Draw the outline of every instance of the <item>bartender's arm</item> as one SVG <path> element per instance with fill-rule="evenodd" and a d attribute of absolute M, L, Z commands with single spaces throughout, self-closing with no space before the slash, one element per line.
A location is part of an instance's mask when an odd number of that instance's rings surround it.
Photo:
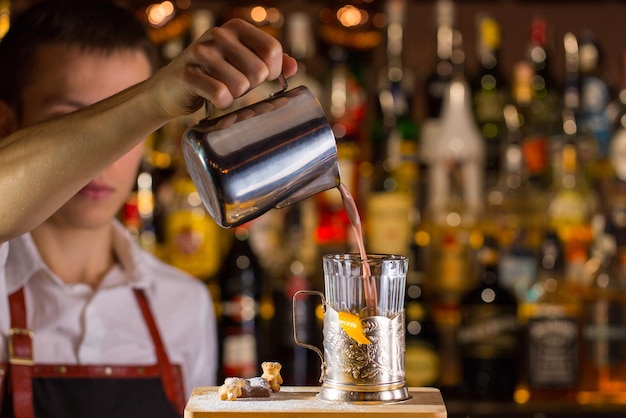
<path fill-rule="evenodd" d="M 288 77 L 296 72 L 296 61 L 284 54 L 281 45 L 274 38 L 242 20 L 234 19 L 221 26 L 210 29 L 166 66 L 162 68 L 151 78 L 103 101 L 65 116 L 27 127 L 0 140 L 0 243 L 32 229 L 53 213 L 96 175 L 117 160 L 147 136 L 174 118 L 192 113 L 200 108 L 206 99 L 220 109 L 231 105 L 233 100 L 264 81 L 275 79 L 282 73 Z"/>

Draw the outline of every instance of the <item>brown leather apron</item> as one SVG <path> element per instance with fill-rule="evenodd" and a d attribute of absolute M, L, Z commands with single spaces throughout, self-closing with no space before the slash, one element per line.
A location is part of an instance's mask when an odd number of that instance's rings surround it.
<path fill-rule="evenodd" d="M 8 296 L 12 322 L 7 343 L 9 360 L 7 364 L 0 363 L 0 418 L 83 417 L 95 418 L 114 417 L 181 417 L 185 406 L 181 368 L 170 363 L 146 297 L 142 290 L 135 289 L 134 293 L 155 347 L 157 365 L 77 365 L 33 364 L 33 332 L 27 327 L 25 302 L 23 288 Z"/>

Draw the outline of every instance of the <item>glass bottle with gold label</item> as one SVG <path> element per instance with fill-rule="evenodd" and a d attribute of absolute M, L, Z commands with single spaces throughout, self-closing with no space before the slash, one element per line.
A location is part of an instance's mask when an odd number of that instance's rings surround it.
<path fill-rule="evenodd" d="M 200 197 L 193 182 L 189 176 L 182 176 L 174 179 L 172 183 L 174 196 L 168 208 L 165 230 L 166 240 L 166 248 L 165 255 L 169 263 L 201 279 L 207 279 L 215 275 L 219 268 L 221 260 L 220 241 L 220 228 L 209 215 L 203 205 Z"/>

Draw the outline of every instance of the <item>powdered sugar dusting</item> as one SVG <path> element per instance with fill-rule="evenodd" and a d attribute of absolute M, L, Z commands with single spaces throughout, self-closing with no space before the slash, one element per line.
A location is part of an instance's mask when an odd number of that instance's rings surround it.
<path fill-rule="evenodd" d="M 317 398 L 317 390 L 313 391 L 293 391 L 281 389 L 279 393 L 274 393 L 268 398 L 240 398 L 234 401 L 223 401 L 218 398 L 217 388 L 198 388 L 188 402 L 186 409 L 192 411 L 233 412 L 259 412 L 303 410 L 312 411 L 316 410 L 321 411 L 329 411 L 352 410 L 354 406 L 346 403 L 325 401 Z"/>

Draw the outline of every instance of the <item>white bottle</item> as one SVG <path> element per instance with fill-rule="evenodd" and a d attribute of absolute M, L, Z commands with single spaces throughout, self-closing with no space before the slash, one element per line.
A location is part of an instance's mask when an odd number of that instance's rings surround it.
<path fill-rule="evenodd" d="M 467 83 L 464 78 L 457 76 L 449 84 L 444 96 L 442 110 L 440 126 L 437 135 L 424 138 L 422 158 L 429 167 L 428 198 L 427 202 L 431 215 L 435 217 L 435 223 L 447 222 L 437 217 L 446 216 L 446 209 L 449 205 L 452 192 L 451 187 L 451 176 L 459 174 L 462 192 L 463 222 L 470 224 L 477 222 L 483 208 L 484 182 L 485 141 L 477 127 L 472 111 L 471 92 Z"/>

